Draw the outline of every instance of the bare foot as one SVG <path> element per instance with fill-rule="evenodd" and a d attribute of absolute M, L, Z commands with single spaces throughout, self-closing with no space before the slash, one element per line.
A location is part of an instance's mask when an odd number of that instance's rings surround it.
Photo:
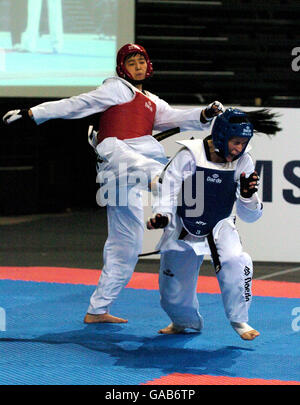
<path fill-rule="evenodd" d="M 88 312 L 85 316 L 84 321 L 84 323 L 90 324 L 93 323 L 126 323 L 129 321 L 128 320 L 110 315 L 109 313 L 100 314 L 94 315 L 96 314 L 90 314 Z"/>
<path fill-rule="evenodd" d="M 241 338 L 245 340 L 253 340 L 258 336 L 261 334 L 257 331 L 253 329 L 253 330 L 248 331 L 241 335 Z"/>
<path fill-rule="evenodd" d="M 239 335 L 243 340 L 253 340 L 258 336 L 261 334 L 256 330 L 251 327 L 251 326 L 244 322 L 245 323 L 230 322 L 233 328 Z"/>
<path fill-rule="evenodd" d="M 183 327 L 177 326 L 172 323 L 171 324 L 164 328 L 159 330 L 158 333 L 165 334 L 179 334 L 183 332 L 185 328 Z"/>

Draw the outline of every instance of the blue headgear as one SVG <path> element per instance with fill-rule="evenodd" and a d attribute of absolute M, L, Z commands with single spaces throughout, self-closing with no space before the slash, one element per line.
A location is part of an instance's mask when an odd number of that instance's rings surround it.
<path fill-rule="evenodd" d="M 244 152 L 248 143 L 253 135 L 253 125 L 249 121 L 246 113 L 238 109 L 234 108 L 229 108 L 223 113 L 218 115 L 213 126 L 212 131 L 212 139 L 215 149 L 221 156 L 225 158 L 229 154 L 228 147 L 228 142 L 230 138 L 236 137 L 240 137 L 247 138 L 248 142 L 243 150 L 236 158 L 240 157 Z M 237 117 L 244 118 L 243 122 L 235 122 L 239 120 Z"/>

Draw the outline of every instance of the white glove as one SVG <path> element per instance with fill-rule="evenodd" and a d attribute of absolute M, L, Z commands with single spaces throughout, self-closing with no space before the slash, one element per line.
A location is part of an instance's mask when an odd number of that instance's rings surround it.
<path fill-rule="evenodd" d="M 23 117 L 22 116 L 20 113 L 21 110 L 12 110 L 8 112 L 3 116 L 3 121 L 5 124 L 9 124 Z"/>
<path fill-rule="evenodd" d="M 19 110 L 12 110 L 6 113 L 2 118 L 4 123 L 8 125 L 16 121 L 21 119 L 23 120 L 25 124 L 31 123 L 32 124 L 36 122 L 29 116 L 28 111 L 27 109 L 21 109 L 23 110 L 17 109 Z"/>
<path fill-rule="evenodd" d="M 98 133 L 94 130 L 92 125 L 91 124 L 88 128 L 88 141 L 91 146 L 95 149 L 97 148 L 98 142 L 97 137 Z"/>

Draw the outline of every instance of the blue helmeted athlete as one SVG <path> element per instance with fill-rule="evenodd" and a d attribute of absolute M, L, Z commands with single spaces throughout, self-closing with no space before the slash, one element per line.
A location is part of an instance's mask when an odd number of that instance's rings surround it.
<path fill-rule="evenodd" d="M 226 315 L 235 331 L 245 340 L 254 340 L 260 333 L 248 324 L 248 313 L 252 298 L 251 285 L 252 287 L 253 264 L 249 255 L 243 250 L 238 232 L 235 225 L 235 215 L 231 215 L 235 203 L 237 215 L 246 222 L 255 222 L 262 216 L 263 206 L 257 194 L 259 178 L 249 153 L 250 147 L 249 143 L 254 131 L 273 134 L 280 130 L 270 111 L 265 109 L 246 113 L 240 109 L 229 108 L 217 117 L 213 126 L 211 135 L 203 140 L 198 139 L 179 141 L 184 146 L 167 165 L 157 184 L 156 197 L 153 210 L 155 216 L 147 221 L 147 229 L 166 228 L 157 247 L 161 253 L 161 260 L 159 280 L 162 307 L 171 319 L 172 323 L 158 332 L 166 334 L 181 333 L 186 327 L 200 331 L 203 326 L 203 319 L 199 312 L 199 304 L 196 293 L 198 273 L 205 254 L 210 254 L 214 264 Z"/>

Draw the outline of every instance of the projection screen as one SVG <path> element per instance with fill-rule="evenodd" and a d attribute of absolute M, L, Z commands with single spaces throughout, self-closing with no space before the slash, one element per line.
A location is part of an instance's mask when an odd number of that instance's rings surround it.
<path fill-rule="evenodd" d="M 67 97 L 91 90 L 100 85 L 105 78 L 115 74 L 115 64 L 116 50 L 126 43 L 134 41 L 135 6 L 135 0 L 0 0 L 0 97 Z"/>

